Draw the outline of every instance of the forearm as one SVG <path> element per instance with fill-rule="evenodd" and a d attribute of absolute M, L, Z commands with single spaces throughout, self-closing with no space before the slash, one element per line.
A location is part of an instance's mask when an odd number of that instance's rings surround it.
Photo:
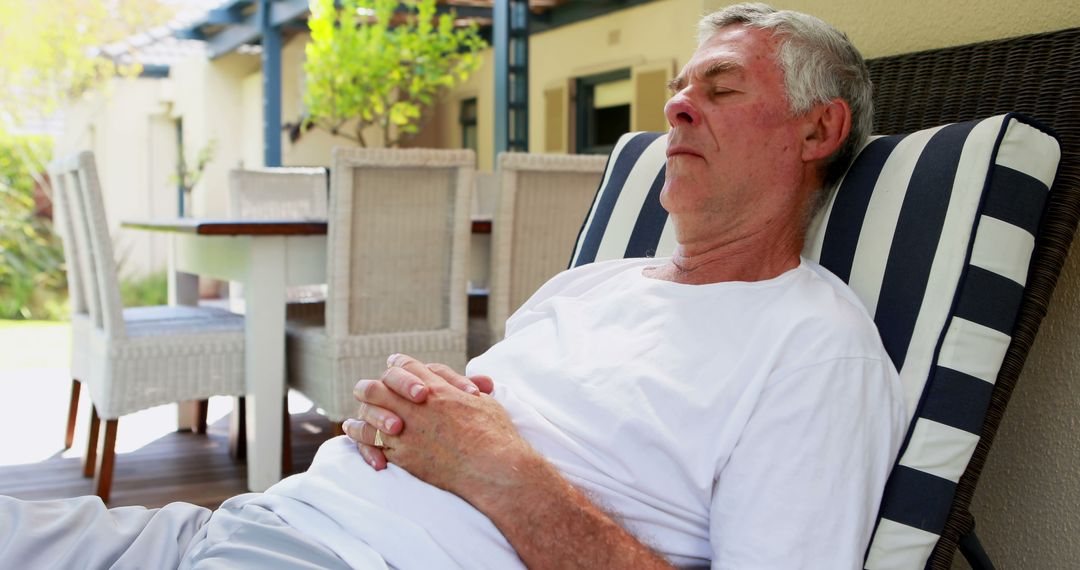
<path fill-rule="evenodd" d="M 532 453 L 515 463 L 514 476 L 508 477 L 495 488 L 489 488 L 477 497 L 473 503 L 493 521 L 528 567 L 533 569 L 608 568 L 671 568 L 670 564 L 621 527 L 582 493 L 563 478 L 555 468 L 537 454 Z"/>
<path fill-rule="evenodd" d="M 394 355 L 382 381 L 362 381 L 357 384 L 357 396 L 365 408 L 364 420 L 372 424 L 365 436 L 361 422 L 346 422 L 345 431 L 364 448 L 372 448 L 375 426 L 383 426 L 387 434 L 380 454 L 422 480 L 462 497 L 490 518 L 529 568 L 671 568 L 666 561 L 644 546 L 564 479 L 561 474 L 518 434 L 504 408 L 491 397 L 468 395 L 460 386 L 468 379 L 439 364 L 425 367 L 410 357 Z M 421 387 L 424 397 L 406 401 L 406 393 L 415 398 L 411 387 Z M 386 412 L 401 420 L 392 428 L 385 425 Z M 490 393 L 491 378 L 475 377 L 484 381 Z M 378 469 L 379 461 L 368 460 Z M 456 381 L 452 386 L 444 378 Z"/>

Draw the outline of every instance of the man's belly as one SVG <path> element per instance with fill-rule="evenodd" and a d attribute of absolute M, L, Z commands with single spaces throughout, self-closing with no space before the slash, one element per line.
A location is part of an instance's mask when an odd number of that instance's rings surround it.
<path fill-rule="evenodd" d="M 289 499 L 269 506 L 287 522 L 332 550 L 347 561 L 370 551 L 366 547 L 378 552 L 391 567 L 403 569 L 418 568 L 523 568 L 513 549 L 489 519 L 459 497 L 422 482 L 394 465 L 378 473 L 365 463 L 350 440 L 343 436 L 323 443 L 308 471 L 284 480 L 267 491 L 268 495 Z"/>

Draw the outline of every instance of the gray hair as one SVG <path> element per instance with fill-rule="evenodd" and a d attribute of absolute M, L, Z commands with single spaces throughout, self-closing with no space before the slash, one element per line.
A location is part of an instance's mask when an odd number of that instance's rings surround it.
<path fill-rule="evenodd" d="M 825 161 L 824 188 L 828 187 L 839 180 L 871 133 L 873 126 L 872 86 L 864 59 L 845 34 L 818 18 L 794 11 L 775 9 L 763 3 L 744 3 L 731 6 L 703 17 L 699 22 L 699 46 L 727 25 L 740 25 L 769 31 L 781 41 L 777 51 L 778 64 L 784 76 L 785 88 L 792 113 L 797 116 L 808 112 L 816 105 L 840 98 L 846 101 L 851 109 L 852 123 L 848 140 Z M 822 203 L 828 198 L 820 191 L 817 201 Z M 815 204 L 815 210 L 822 204 Z"/>

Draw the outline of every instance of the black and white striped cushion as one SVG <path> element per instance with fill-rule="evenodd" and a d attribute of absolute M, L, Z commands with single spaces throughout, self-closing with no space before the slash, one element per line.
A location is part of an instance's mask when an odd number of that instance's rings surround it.
<path fill-rule="evenodd" d="M 1013 331 L 1038 227 L 1060 154 L 1056 138 L 1033 120 L 1010 113 L 974 122 L 952 124 L 904 135 L 876 137 L 864 147 L 827 206 L 811 226 L 804 253 L 848 282 L 873 316 L 889 354 L 900 372 L 907 407 L 914 419 L 885 492 L 874 537 L 867 553 L 866 568 L 924 568 L 943 528 L 958 482 L 975 448 L 993 388 Z M 658 133 L 626 134 L 616 145 L 591 210 L 580 233 L 570 266 L 606 259 L 670 254 L 674 243 L 671 225 L 657 202 L 664 175 L 666 137 Z"/>

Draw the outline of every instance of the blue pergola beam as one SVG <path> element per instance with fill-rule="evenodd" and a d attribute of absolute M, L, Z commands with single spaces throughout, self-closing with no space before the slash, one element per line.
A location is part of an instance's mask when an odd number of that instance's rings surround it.
<path fill-rule="evenodd" d="M 496 162 L 499 152 L 510 151 L 528 151 L 528 48 L 529 16 L 527 0 L 495 0 L 494 7 L 493 38 L 495 62 L 495 136 L 494 155 Z"/>
<path fill-rule="evenodd" d="M 233 51 L 242 45 L 259 43 L 262 36 L 261 25 L 255 14 L 243 16 L 244 9 L 252 4 L 252 0 L 241 0 L 210 11 L 205 19 L 189 28 L 177 31 L 175 36 L 185 39 L 203 40 L 207 42 L 211 58 L 217 58 Z M 270 4 L 270 16 L 273 27 L 280 28 L 294 22 L 308 13 L 309 8 L 307 0 L 272 0 Z M 492 18 L 492 8 L 472 6 L 453 6 L 439 5 L 436 9 L 437 13 L 455 12 L 461 18 Z M 208 37 L 202 27 L 211 25 L 225 26 L 220 32 Z M 409 10 L 408 6 L 402 5 L 398 10 L 403 11 Z"/>
<path fill-rule="evenodd" d="M 262 23 L 259 18 L 260 13 L 257 9 L 255 14 L 243 17 L 241 21 L 227 26 L 220 32 L 209 38 L 204 38 L 207 42 L 211 58 L 216 58 L 228 54 L 243 45 L 261 42 L 263 38 Z M 292 22 L 308 13 L 308 0 L 268 0 L 269 7 L 268 14 L 271 27 L 277 29 Z M 203 22 L 187 31 L 195 31 L 201 34 L 200 27 L 209 22 Z M 233 9 L 230 4 L 225 10 Z"/>
<path fill-rule="evenodd" d="M 280 166 L 282 153 L 281 142 L 281 116 L 282 112 L 281 77 L 282 41 L 280 29 L 273 20 L 273 0 L 261 0 L 256 15 L 259 20 L 263 47 L 262 51 L 263 109 L 264 166 L 271 167 Z"/>
<path fill-rule="evenodd" d="M 244 16 L 240 7 L 231 6 L 229 7 L 221 7 L 210 10 L 207 14 L 203 24 L 216 25 L 228 25 L 240 23 L 244 21 Z"/>
<path fill-rule="evenodd" d="M 495 94 L 495 127 L 493 164 L 497 164 L 499 154 L 508 150 L 510 137 L 509 126 L 510 119 L 509 114 L 509 46 L 510 12 L 508 0 L 495 0 L 493 10 L 493 47 L 495 63 L 494 76 L 495 84 L 494 88 Z"/>

